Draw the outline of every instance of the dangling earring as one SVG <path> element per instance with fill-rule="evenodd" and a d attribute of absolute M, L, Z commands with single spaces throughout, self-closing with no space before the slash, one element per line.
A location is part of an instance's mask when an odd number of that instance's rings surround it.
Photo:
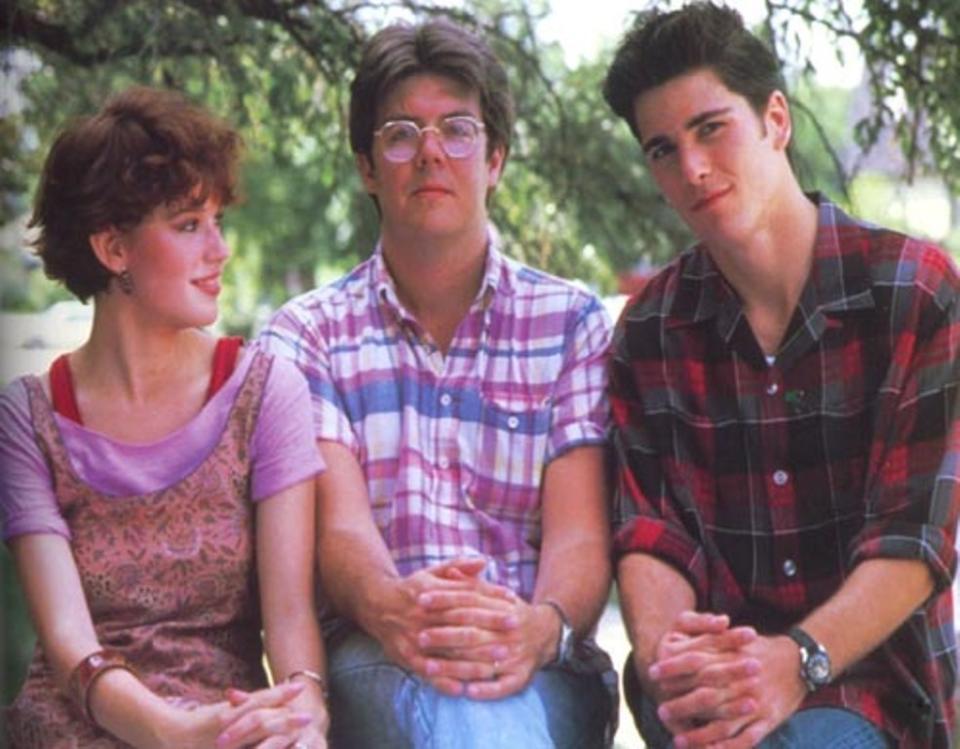
<path fill-rule="evenodd" d="M 129 271 L 130 270 L 125 269 L 116 275 L 118 285 L 122 292 L 127 295 L 131 295 L 134 290 L 134 284 L 132 276 Z"/>

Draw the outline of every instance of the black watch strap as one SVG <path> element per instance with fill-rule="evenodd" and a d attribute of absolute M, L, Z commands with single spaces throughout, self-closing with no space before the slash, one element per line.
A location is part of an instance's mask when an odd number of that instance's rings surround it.
<path fill-rule="evenodd" d="M 809 652 L 817 651 L 823 649 L 816 640 L 800 627 L 794 626 L 789 629 L 787 633 L 790 638 L 794 640 L 798 646 Z"/>
<path fill-rule="evenodd" d="M 812 692 L 830 683 L 832 676 L 832 667 L 829 655 L 824 647 L 816 640 L 800 627 L 791 627 L 786 634 L 799 646 L 801 660 L 800 675 L 808 690 Z"/>

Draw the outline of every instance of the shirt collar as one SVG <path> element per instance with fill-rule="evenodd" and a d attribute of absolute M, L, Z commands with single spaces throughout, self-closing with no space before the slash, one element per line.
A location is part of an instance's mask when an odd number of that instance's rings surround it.
<path fill-rule="evenodd" d="M 868 266 L 868 255 L 870 227 L 851 218 L 819 193 L 814 192 L 807 195 L 818 206 L 818 225 L 811 273 L 802 291 L 799 306 L 806 320 L 821 320 L 824 314 L 874 307 L 872 284 Z M 720 333 L 729 341 L 742 313 L 742 305 L 737 294 L 724 277 L 702 244 L 697 244 L 682 267 L 675 295 L 670 308 L 670 325 L 694 324 L 716 317 Z"/>
<path fill-rule="evenodd" d="M 497 294 L 512 294 L 514 290 L 514 280 L 510 265 L 502 251 L 502 241 L 499 233 L 493 225 L 489 223 L 487 231 L 488 236 L 484 275 L 474 305 L 479 304 L 488 309 Z M 389 307 L 402 319 L 414 319 L 399 300 L 394 280 L 390 273 L 385 260 L 381 241 L 377 242 L 370 267 L 370 282 L 377 299 Z"/>

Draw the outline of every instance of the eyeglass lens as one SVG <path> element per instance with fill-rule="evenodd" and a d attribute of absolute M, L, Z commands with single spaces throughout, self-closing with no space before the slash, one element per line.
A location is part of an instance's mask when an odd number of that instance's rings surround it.
<path fill-rule="evenodd" d="M 441 147 L 448 157 L 455 158 L 464 158 L 470 155 L 476 147 L 479 133 L 479 126 L 473 119 L 462 117 L 452 117 L 441 121 L 438 126 L 419 127 L 416 123 L 403 120 L 388 122 L 378 131 L 383 142 L 384 154 L 388 160 L 400 162 L 408 161 L 414 157 L 420 146 L 421 139 L 430 130 L 438 135 Z"/>

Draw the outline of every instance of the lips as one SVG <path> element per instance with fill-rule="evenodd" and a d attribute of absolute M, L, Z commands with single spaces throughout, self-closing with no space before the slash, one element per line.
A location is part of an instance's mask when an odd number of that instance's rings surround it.
<path fill-rule="evenodd" d="M 698 198 L 692 206 L 691 210 L 695 212 L 703 210 L 728 194 L 733 190 L 732 185 L 724 188 L 710 192 Z"/>
<path fill-rule="evenodd" d="M 221 290 L 221 279 L 220 274 L 215 274 L 210 276 L 193 280 L 191 283 L 203 292 L 212 296 L 217 296 Z"/>
<path fill-rule="evenodd" d="M 436 184 L 425 184 L 415 189 L 413 194 L 418 196 L 445 195 L 452 194 L 452 191 L 448 188 L 442 185 Z"/>

